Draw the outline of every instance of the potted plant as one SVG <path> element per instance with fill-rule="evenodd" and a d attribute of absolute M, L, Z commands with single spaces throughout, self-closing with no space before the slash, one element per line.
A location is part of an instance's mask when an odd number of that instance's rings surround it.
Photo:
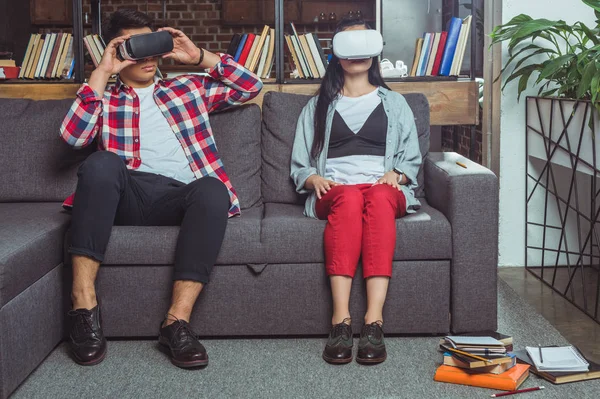
<path fill-rule="evenodd" d="M 536 19 L 524 14 L 518 15 L 506 24 L 495 27 L 491 35 L 492 45 L 508 41 L 509 58 L 501 73 L 512 67 L 512 71 L 504 83 L 502 90 L 512 81 L 518 79 L 518 100 L 523 91 L 527 89 L 531 78 L 536 76 L 535 85 L 539 85 L 539 97 L 555 96 L 564 98 L 590 100 L 599 111 L 600 109 L 598 99 L 600 84 L 600 8 L 600 0 L 581 0 L 587 5 L 591 7 L 598 19 L 595 27 L 591 28 L 580 22 L 570 25 L 562 20 L 555 21 L 544 19 Z M 534 63 L 525 64 L 530 58 Z"/>
<path fill-rule="evenodd" d="M 568 290 L 585 292 L 584 276 L 574 278 L 577 271 L 583 273 L 583 268 L 593 261 L 585 255 L 593 252 L 600 212 L 597 205 L 600 143 L 596 138 L 600 132 L 598 118 L 600 107 L 600 0 L 581 0 L 594 12 L 597 20 L 592 28 L 581 22 L 569 24 L 562 20 L 535 19 L 525 14 L 518 15 L 506 24 L 495 27 L 491 35 L 493 45 L 508 41 L 508 59 L 500 75 L 509 72 L 502 87 L 503 92 L 509 82 L 518 80 L 517 101 L 523 92 L 533 86 L 539 87 L 538 97 L 527 97 L 526 110 L 526 227 L 525 244 L 527 251 L 525 266 L 566 296 Z M 566 265 L 570 276 L 566 285 L 555 282 L 558 271 Z M 598 313 L 593 314 L 594 303 L 588 301 L 577 305 L 598 321 Z M 590 222 L 580 224 L 580 219 Z"/>

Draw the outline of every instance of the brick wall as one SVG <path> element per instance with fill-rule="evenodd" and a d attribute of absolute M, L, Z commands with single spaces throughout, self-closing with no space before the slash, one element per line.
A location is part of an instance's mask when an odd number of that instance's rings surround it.
<path fill-rule="evenodd" d="M 454 151 L 468 158 L 470 157 L 471 135 L 471 126 L 466 126 L 461 125 L 457 126 L 442 126 L 442 151 Z M 480 124 L 475 127 L 476 144 L 474 157 L 470 160 L 482 164 L 482 125 L 481 123 L 483 116 L 480 109 Z"/>

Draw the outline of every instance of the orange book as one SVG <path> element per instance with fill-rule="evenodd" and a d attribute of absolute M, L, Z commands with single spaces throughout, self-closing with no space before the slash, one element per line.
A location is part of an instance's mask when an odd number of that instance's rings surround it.
<path fill-rule="evenodd" d="M 465 369 L 444 365 L 439 366 L 434 377 L 434 381 L 443 382 L 480 387 L 493 389 L 510 391 L 515 390 L 526 380 L 529 375 L 529 365 L 522 364 L 518 364 L 502 374 L 480 373 L 476 373 Z"/>

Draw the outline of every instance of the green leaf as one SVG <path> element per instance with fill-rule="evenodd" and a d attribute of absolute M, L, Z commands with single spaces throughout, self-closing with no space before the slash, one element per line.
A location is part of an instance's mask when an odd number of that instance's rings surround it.
<path fill-rule="evenodd" d="M 529 74 L 529 76 L 535 71 L 540 69 L 542 65 L 538 64 L 532 64 L 523 67 L 520 69 L 512 73 L 507 79 L 504 84 L 502 88 L 503 91 L 506 86 L 507 84 L 525 74 Z"/>
<path fill-rule="evenodd" d="M 585 69 L 577 91 L 577 98 L 582 98 L 590 89 L 591 83 L 597 71 L 595 62 L 592 62 L 587 65 Z"/>
<path fill-rule="evenodd" d="M 600 40 L 585 24 L 581 22 L 576 22 L 576 26 L 580 28 L 583 33 L 584 33 L 586 38 L 590 40 L 596 45 L 600 44 Z"/>
<path fill-rule="evenodd" d="M 543 91 L 542 93 L 541 89 L 539 95 L 541 97 L 547 97 L 552 95 L 558 91 L 558 88 L 555 88 L 551 90 Z"/>
<path fill-rule="evenodd" d="M 519 42 L 523 39 L 528 37 L 536 32 L 545 31 L 549 30 L 557 25 L 561 24 L 561 21 L 553 21 L 545 19 L 537 19 L 522 24 L 517 31 L 516 31 L 511 39 L 511 43 Z"/>
<path fill-rule="evenodd" d="M 551 76 L 561 69 L 565 64 L 576 56 L 575 54 L 567 54 L 556 58 L 547 63 L 541 73 L 538 79 L 538 82 Z"/>
<path fill-rule="evenodd" d="M 600 75 L 596 74 L 593 78 L 591 84 L 592 103 L 596 103 L 599 94 L 600 86 Z"/>
<path fill-rule="evenodd" d="M 523 91 L 527 89 L 528 82 L 531 76 L 531 74 L 536 70 L 534 69 L 530 70 L 528 70 L 522 74 L 521 78 L 519 79 L 518 88 L 518 94 L 517 101 L 520 101 L 520 97 Z"/>
<path fill-rule="evenodd" d="M 596 12 L 600 12 L 600 1 L 596 0 L 582 0 L 584 4 L 585 4 L 589 6 L 595 10 Z"/>

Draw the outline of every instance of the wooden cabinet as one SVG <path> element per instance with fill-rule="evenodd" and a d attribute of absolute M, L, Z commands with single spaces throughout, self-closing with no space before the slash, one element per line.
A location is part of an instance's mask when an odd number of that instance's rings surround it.
<path fill-rule="evenodd" d="M 72 24 L 72 0 L 30 0 L 30 16 L 32 24 L 45 25 L 68 25 Z"/>

